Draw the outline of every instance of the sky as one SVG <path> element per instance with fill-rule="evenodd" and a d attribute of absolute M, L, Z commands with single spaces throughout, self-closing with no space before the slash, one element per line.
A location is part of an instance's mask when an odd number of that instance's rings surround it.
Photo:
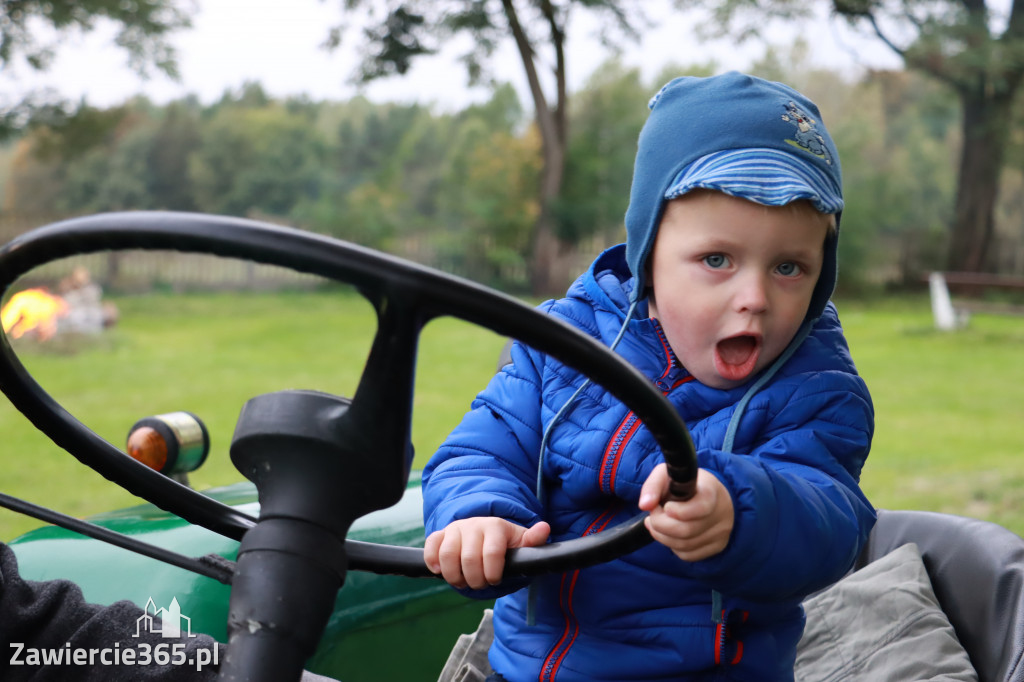
<path fill-rule="evenodd" d="M 15 63 L 0 74 L 0 102 L 36 88 L 48 86 L 73 102 L 83 98 L 96 107 L 114 106 L 139 93 L 160 104 L 192 93 L 205 103 L 216 101 L 226 90 L 238 90 L 245 81 L 257 81 L 273 97 L 305 95 L 315 100 L 346 100 L 361 92 L 374 101 L 418 102 L 453 111 L 487 98 L 487 90 L 469 88 L 462 68 L 457 62 L 458 44 L 438 56 L 419 60 L 410 75 L 383 80 L 359 90 L 348 81 L 359 61 L 354 39 L 332 52 L 321 47 L 330 27 L 342 21 L 341 0 L 194 0 L 198 10 L 193 16 L 193 27 L 175 34 L 171 41 L 177 47 L 181 80 L 177 83 L 158 73 L 144 80 L 127 68 L 125 54 L 112 45 L 113 27 L 100 25 L 92 34 L 63 36 L 57 59 L 46 73 L 39 73 Z M 669 0 L 645 0 L 644 7 L 657 24 L 645 34 L 641 44 L 627 44 L 622 59 L 627 65 L 639 67 L 644 78 L 651 78 L 669 63 L 688 65 L 714 60 L 721 70 L 746 68 L 764 52 L 764 43 L 735 44 L 732 40 L 697 42 L 694 27 L 704 19 L 698 14 L 669 11 Z M 784 46 L 800 33 L 809 42 L 813 63 L 854 75 L 864 66 L 898 68 L 899 60 L 877 41 L 860 38 L 839 20 L 820 17 L 798 26 L 775 25 L 772 29 L 772 42 Z M 571 21 L 568 41 L 569 91 L 580 88 L 607 54 L 593 36 L 594 22 L 586 12 L 578 12 Z M 525 82 L 514 47 L 506 45 L 493 61 L 497 78 L 513 83 L 526 98 Z"/>

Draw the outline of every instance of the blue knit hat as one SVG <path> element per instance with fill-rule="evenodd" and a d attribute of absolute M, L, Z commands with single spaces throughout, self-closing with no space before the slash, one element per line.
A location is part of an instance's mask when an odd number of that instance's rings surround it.
<path fill-rule="evenodd" d="M 698 188 L 712 189 L 764 205 L 779 206 L 804 198 L 820 212 L 836 215 L 837 234 L 827 237 L 823 267 L 808 310 L 808 319 L 819 317 L 834 290 L 836 278 L 838 225 L 843 207 L 841 171 L 837 152 L 814 103 L 789 86 L 734 72 L 708 78 L 682 77 L 669 82 L 650 102 L 651 113 L 640 135 L 630 199 L 625 219 L 627 234 L 626 259 L 637 284 L 632 297 L 637 300 L 645 295 L 645 264 L 654 243 L 666 201 Z"/>

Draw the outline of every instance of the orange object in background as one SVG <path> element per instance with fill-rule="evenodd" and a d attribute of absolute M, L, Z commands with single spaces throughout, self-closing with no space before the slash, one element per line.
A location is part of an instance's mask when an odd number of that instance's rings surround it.
<path fill-rule="evenodd" d="M 68 314 L 68 306 L 63 298 L 50 294 L 45 288 L 31 288 L 14 294 L 0 312 L 4 332 L 16 339 L 28 333 L 34 332 L 44 342 L 56 333 L 58 319 Z"/>

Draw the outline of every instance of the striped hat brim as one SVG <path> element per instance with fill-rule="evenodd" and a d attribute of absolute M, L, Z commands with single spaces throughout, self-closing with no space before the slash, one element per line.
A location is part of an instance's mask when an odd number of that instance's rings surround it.
<path fill-rule="evenodd" d="M 664 195 L 664 199 L 673 199 L 699 188 L 715 190 L 763 205 L 780 206 L 799 200 L 808 200 L 820 213 L 833 214 L 841 212 L 844 206 L 840 188 L 833 188 L 829 175 L 810 161 L 801 158 L 797 155 L 776 149 L 764 148 L 749 148 L 713 152 L 691 163 L 678 174 Z"/>

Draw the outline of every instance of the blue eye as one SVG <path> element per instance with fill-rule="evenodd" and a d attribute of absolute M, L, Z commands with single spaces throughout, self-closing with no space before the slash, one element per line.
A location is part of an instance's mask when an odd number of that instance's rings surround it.
<path fill-rule="evenodd" d="M 779 265 L 776 269 L 781 275 L 788 277 L 796 276 L 802 272 L 800 266 L 792 262 L 786 262 Z"/>
<path fill-rule="evenodd" d="M 722 254 L 712 254 L 704 257 L 703 260 L 704 264 L 713 269 L 719 269 L 725 267 L 728 263 L 728 259 Z"/>

